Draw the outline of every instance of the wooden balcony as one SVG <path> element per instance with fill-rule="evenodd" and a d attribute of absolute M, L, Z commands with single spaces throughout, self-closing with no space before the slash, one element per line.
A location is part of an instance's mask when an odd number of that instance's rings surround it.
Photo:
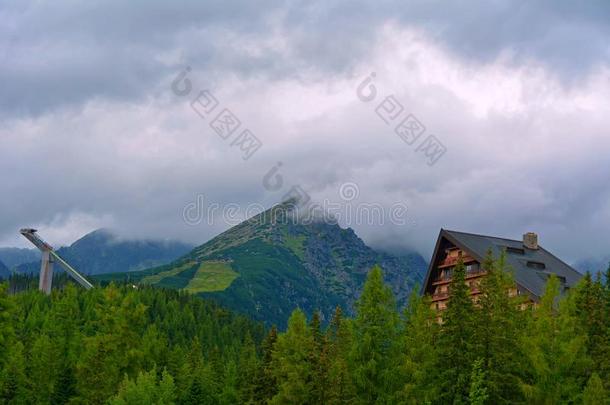
<path fill-rule="evenodd" d="M 456 265 L 459 259 L 459 257 L 453 257 L 447 256 L 443 261 L 438 267 L 440 269 L 451 267 Z M 462 255 L 461 257 L 464 264 L 468 264 L 475 261 L 475 259 L 468 255 Z"/>
<path fill-rule="evenodd" d="M 434 294 L 431 296 L 431 300 L 433 303 L 436 302 L 441 301 L 448 300 L 450 296 L 450 292 L 444 292 L 440 293 Z M 483 292 L 477 287 L 471 287 L 470 290 L 470 295 L 472 296 L 476 296 L 481 294 Z"/>
<path fill-rule="evenodd" d="M 484 270 L 480 269 L 479 270 L 467 273 L 465 279 L 467 280 L 479 277 L 484 275 L 488 273 Z M 442 285 L 451 283 L 452 277 L 446 277 L 444 278 L 439 278 L 432 282 L 432 285 Z"/>
<path fill-rule="evenodd" d="M 448 292 L 444 292 L 444 293 L 433 294 L 432 297 L 432 302 L 442 301 L 445 300 L 449 298 L 449 294 Z"/>

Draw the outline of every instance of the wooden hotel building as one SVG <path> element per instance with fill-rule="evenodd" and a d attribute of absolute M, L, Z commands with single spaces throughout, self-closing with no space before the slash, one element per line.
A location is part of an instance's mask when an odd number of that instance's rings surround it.
<path fill-rule="evenodd" d="M 574 286 L 580 279 L 582 275 L 570 266 L 540 246 L 536 234 L 530 232 L 525 234 L 522 240 L 515 240 L 474 234 L 441 229 L 424 283 L 422 292 L 431 296 L 433 308 L 441 311 L 446 308 L 449 297 L 449 291 L 453 270 L 460 256 L 463 260 L 466 270 L 466 282 L 470 287 L 471 295 L 475 301 L 480 293 L 478 286 L 487 272 L 482 266 L 489 249 L 496 258 L 505 250 L 507 268 L 512 271 L 516 285 L 510 294 L 526 295 L 534 303 L 538 302 L 543 293 L 546 282 L 552 273 L 558 277 L 563 292 Z"/>

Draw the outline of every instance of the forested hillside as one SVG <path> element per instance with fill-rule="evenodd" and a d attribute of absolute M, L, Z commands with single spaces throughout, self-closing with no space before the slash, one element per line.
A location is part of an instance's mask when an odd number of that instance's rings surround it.
<path fill-rule="evenodd" d="M 112 403 L 133 403 L 129 398 L 137 388 L 138 403 L 174 403 L 194 403 L 191 398 L 200 398 L 202 403 L 235 403 L 238 385 L 237 364 L 245 368 L 244 361 L 254 361 L 256 348 L 260 346 L 264 331 L 262 325 L 236 315 L 209 302 L 174 291 L 149 288 L 135 289 L 130 286 L 109 286 L 86 291 L 69 283 L 61 290 L 55 290 L 49 298 L 35 290 L 6 295 L 6 282 L 0 289 L 0 372 L 0 403 L 25 404 L 104 403 L 121 389 L 121 396 Z M 20 283 L 28 280 L 21 276 Z"/>
<path fill-rule="evenodd" d="M 248 403 L 294 404 L 371 404 L 515 404 L 606 404 L 610 382 L 610 283 L 601 281 L 601 275 L 584 277 L 579 286 L 560 297 L 560 283 L 552 276 L 540 304 L 520 310 L 524 297 L 507 295 L 512 281 L 501 260 L 488 259 L 485 265 L 490 271 L 480 287 L 484 294 L 476 306 L 470 299 L 463 265 L 456 266 L 449 305 L 440 325 L 428 299 L 413 293 L 407 309 L 399 314 L 391 288 L 384 283 L 381 268 L 373 267 L 356 304 L 356 316 L 349 320 L 338 307 L 328 327 L 323 329 L 317 313 L 308 320 L 299 308 L 291 314 L 286 332 L 263 331 L 262 326 L 196 297 L 170 290 L 111 285 L 86 291 L 68 285 L 48 297 L 34 291 L 6 295 L 6 284 L 0 295 L 0 364 L 0 403 L 90 403 L 225 404 Z"/>

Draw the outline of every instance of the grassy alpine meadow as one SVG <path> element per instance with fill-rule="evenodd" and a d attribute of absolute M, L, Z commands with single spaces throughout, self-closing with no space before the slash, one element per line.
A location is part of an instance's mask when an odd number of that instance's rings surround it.
<path fill-rule="evenodd" d="M 235 272 L 228 263 L 217 261 L 208 261 L 201 263 L 194 277 L 189 282 L 185 289 L 188 292 L 196 294 L 202 292 L 222 291 L 228 288 L 235 279 L 239 277 L 239 273 Z"/>

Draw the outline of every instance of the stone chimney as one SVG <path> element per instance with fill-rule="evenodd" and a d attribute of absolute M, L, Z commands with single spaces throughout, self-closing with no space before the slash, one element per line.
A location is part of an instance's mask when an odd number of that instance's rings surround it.
<path fill-rule="evenodd" d="M 536 233 L 532 232 L 527 232 L 527 233 L 523 235 L 523 244 L 526 248 L 534 250 L 538 250 L 538 236 Z"/>

